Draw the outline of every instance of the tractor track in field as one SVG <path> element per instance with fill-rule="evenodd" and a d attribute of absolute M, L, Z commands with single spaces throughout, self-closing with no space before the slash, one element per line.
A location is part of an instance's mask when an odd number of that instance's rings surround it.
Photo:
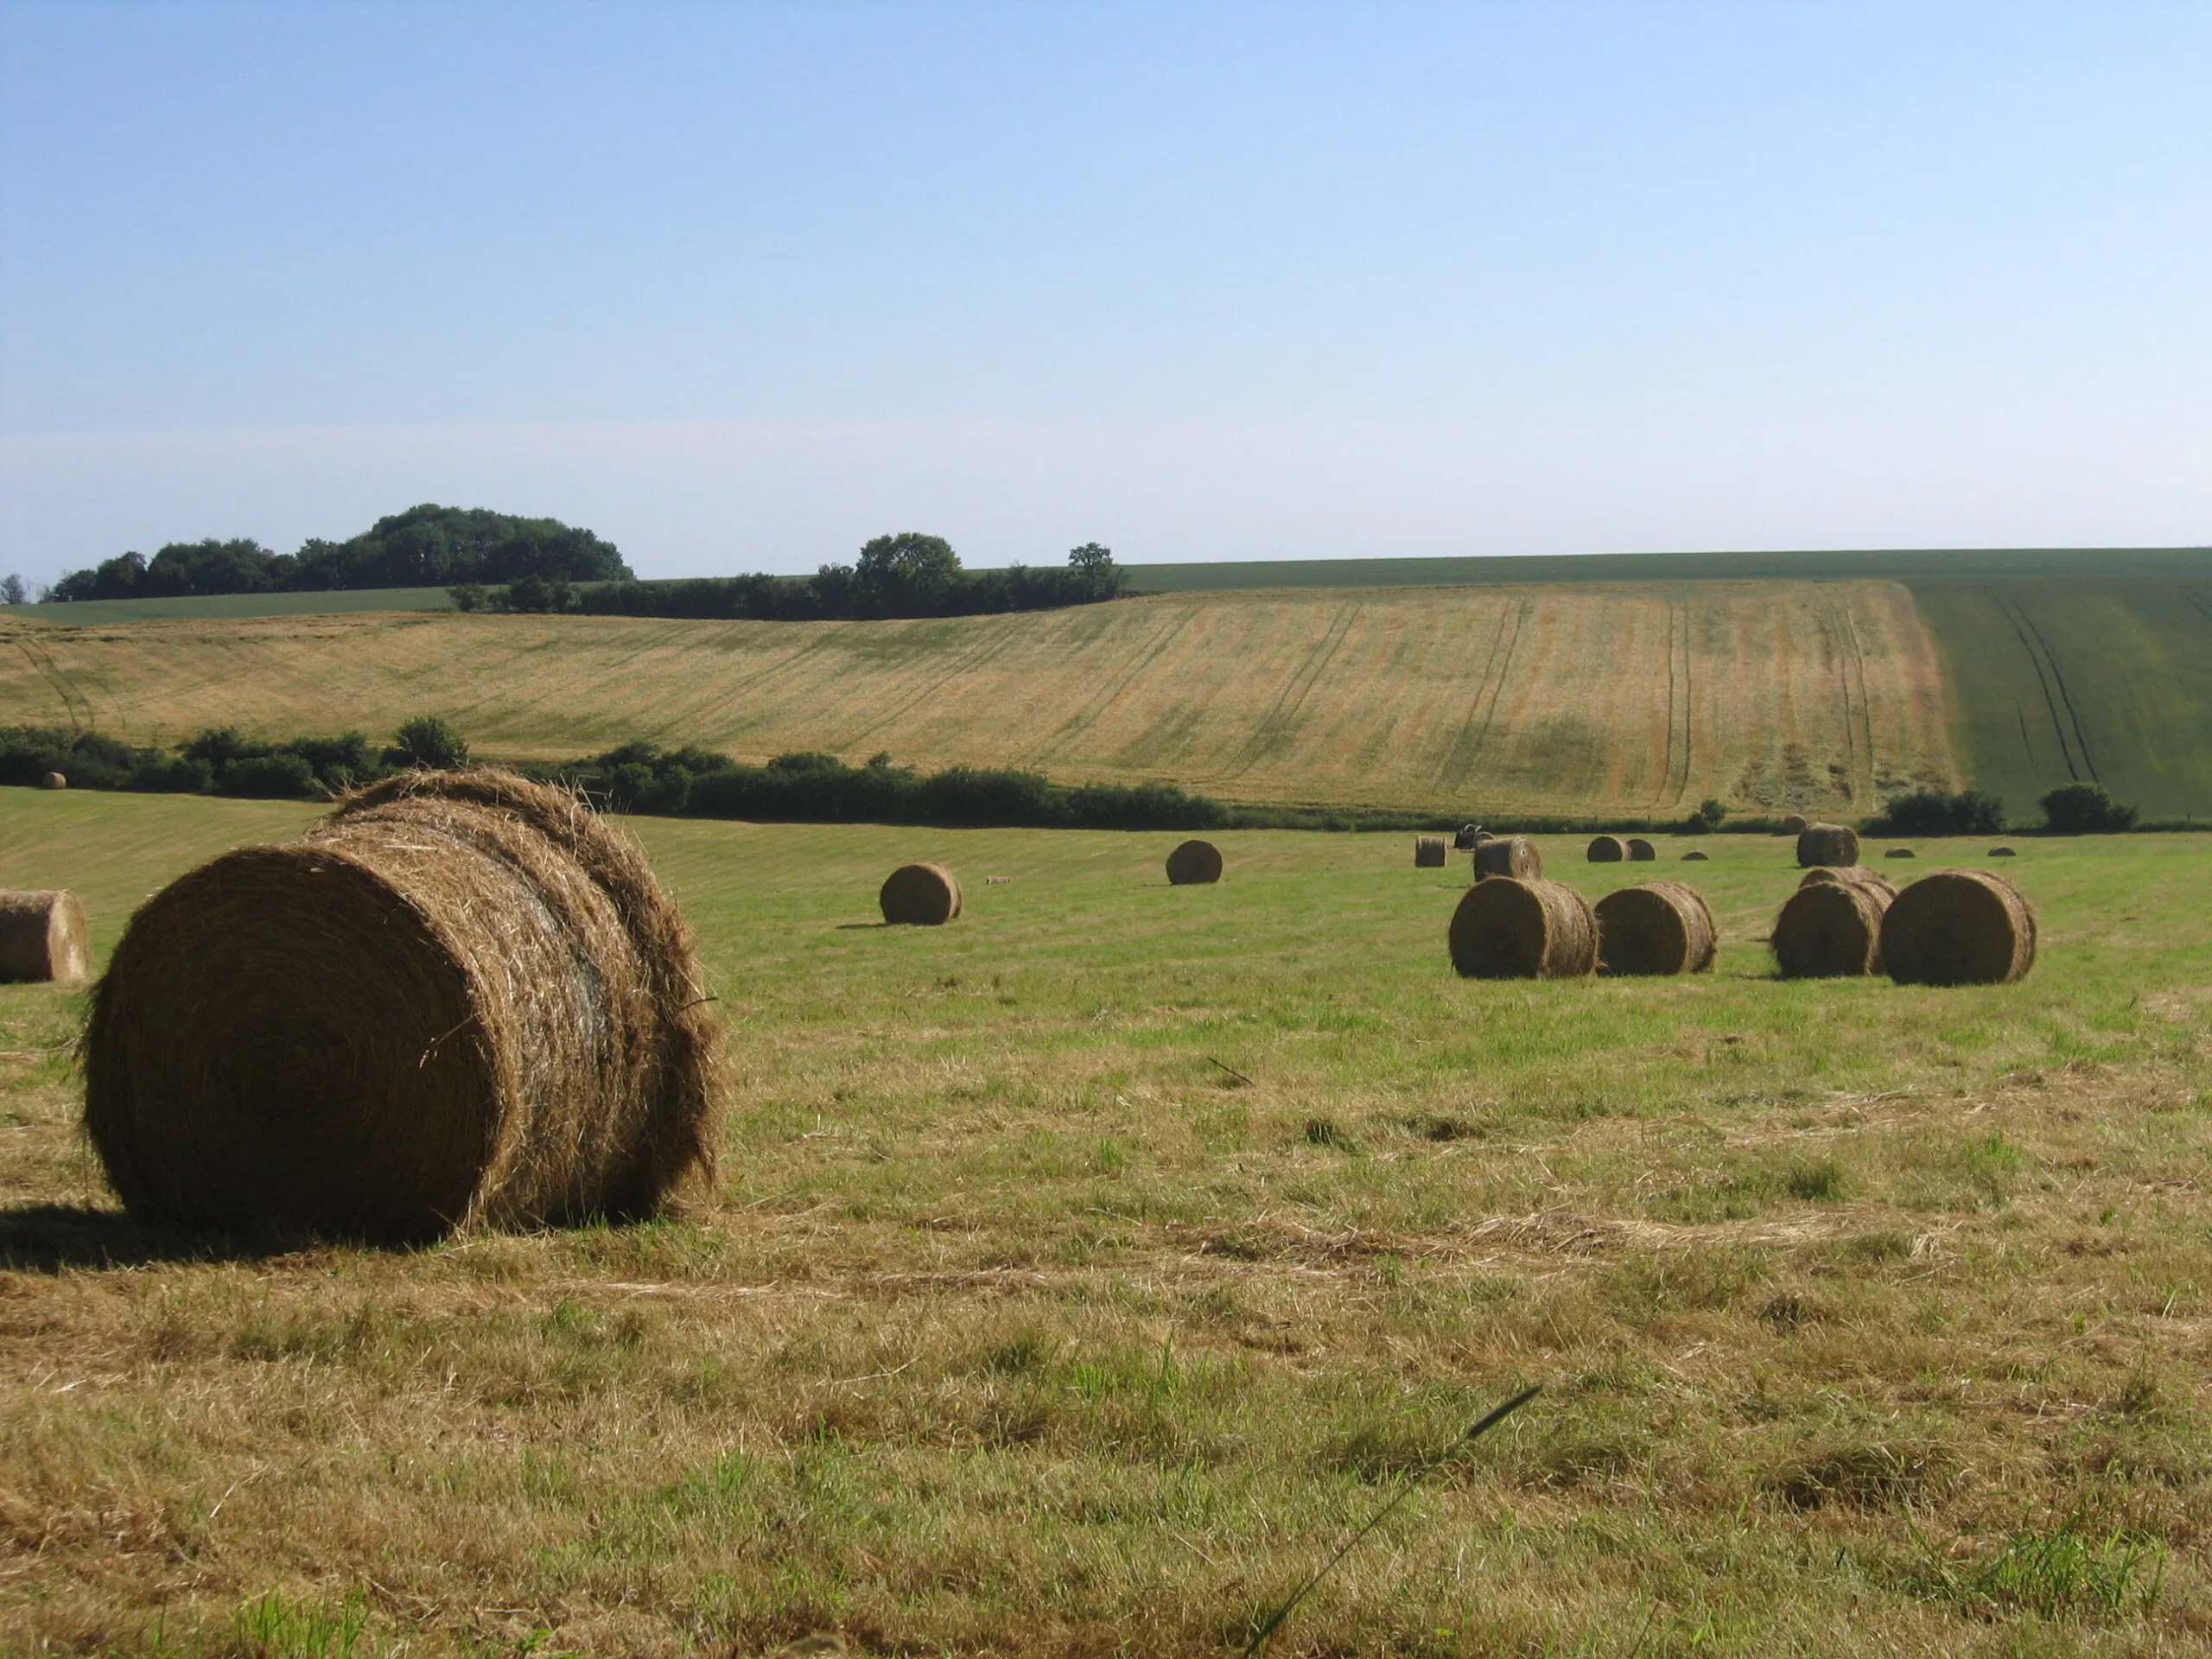
<path fill-rule="evenodd" d="M 1052 730 L 1043 741 L 1032 745 L 1021 758 L 1025 762 L 1036 755 L 1058 752 L 1068 739 L 1093 728 L 1108 710 L 1178 639 L 1198 613 L 1198 607 L 1188 605 L 1147 642 L 1141 645 L 1134 659 L 1111 684 Z"/>
<path fill-rule="evenodd" d="M 1005 653 L 1015 640 L 1011 630 L 996 629 L 960 654 L 957 660 L 936 676 L 927 678 L 902 699 L 879 713 L 872 721 L 842 740 L 842 747 L 857 748 L 938 695 L 944 688 L 969 676 Z"/>
<path fill-rule="evenodd" d="M 1341 609 L 1332 620 L 1320 646 L 1292 676 L 1266 715 L 1259 720 L 1235 760 L 1216 777 L 1226 779 L 1238 779 L 1261 760 L 1292 727 L 1304 702 L 1366 607 L 1363 603 L 1357 602 Z"/>
<path fill-rule="evenodd" d="M 1679 804 L 1688 794 L 1692 767 L 1689 646 L 1690 624 L 1688 600 L 1685 597 L 1669 601 L 1669 635 L 1667 649 L 1668 699 L 1666 722 L 1666 748 L 1659 785 L 1647 810 L 1656 810 L 1663 804 Z"/>
<path fill-rule="evenodd" d="M 96 720 L 90 701 L 76 690 L 65 671 L 54 664 L 48 653 L 34 646 L 28 639 L 19 639 L 16 642 L 33 670 L 53 690 L 68 717 L 72 734 L 96 729 Z"/>
<path fill-rule="evenodd" d="M 1440 764 L 1433 779 L 1434 786 L 1448 789 L 1457 788 L 1470 777 L 1487 741 L 1525 612 L 1526 600 L 1510 598 L 1503 600 L 1497 625 L 1483 671 L 1479 677 L 1459 734 Z"/>
<path fill-rule="evenodd" d="M 1985 590 L 2013 630 L 2037 676 L 2069 775 L 2072 781 L 2081 781 L 2085 771 L 2091 780 L 2100 781 L 2075 709 L 2048 642 L 2017 600 L 1992 588 Z"/>

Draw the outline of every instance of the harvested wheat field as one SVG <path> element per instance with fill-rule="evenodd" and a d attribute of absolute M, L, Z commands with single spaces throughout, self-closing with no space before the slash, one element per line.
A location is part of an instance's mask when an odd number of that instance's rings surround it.
<path fill-rule="evenodd" d="M 480 752 L 509 759 L 563 757 L 637 739 L 711 746 L 753 760 L 792 749 L 826 749 L 856 762 L 882 749 L 904 764 L 1023 766 L 1067 781 L 1165 779 L 1236 800 L 1432 807 L 1466 798 L 1490 810 L 1675 812 L 1710 795 L 1749 810 L 1871 810 L 1879 785 L 1954 778 L 1942 669 L 1906 589 L 1889 582 L 1566 585 L 1165 595 L 1063 611 L 939 620 L 770 624 L 427 613 L 188 620 L 76 628 L 1 624 L 0 700 L 24 721 L 84 722 L 136 741 L 173 741 L 218 723 L 289 737 L 345 719 L 374 730 L 430 709 L 456 721 Z"/>
<path fill-rule="evenodd" d="M 753 1656 L 821 1629 L 868 1655 L 1224 1655 L 1430 1458 L 1447 1459 L 1297 1611 L 1271 1655 L 1458 1659 L 1506 1654 L 2184 1656 L 2212 1635 L 2208 1143 L 2212 1143 L 2212 948 L 2200 836 L 2021 842 L 2007 871 L 2037 908 L 2039 961 L 2018 984 L 1929 989 L 1872 978 L 1780 982 L 1761 939 L 1800 874 L 1780 838 L 1708 835 L 1698 879 L 1722 938 L 1715 972 L 1654 979 L 1462 981 L 1440 948 L 1459 889 L 1407 878 L 1403 836 L 1239 832 L 1234 880 L 1196 896 L 1164 887 L 1159 836 L 1023 830 L 932 833 L 926 851 L 978 877 L 953 928 L 877 926 L 876 886 L 915 847 L 911 830 L 634 820 L 655 871 L 696 928 L 737 1071 L 711 1192 L 654 1224 L 447 1239 L 404 1253 L 330 1246 L 257 1256 L 180 1243 L 130 1224 L 81 1152 L 68 1054 L 83 993 L 43 984 L 0 987 L 0 1652 L 206 1656 Z M 104 962 L 143 896 L 232 845 L 292 837 L 315 814 L 282 804 L 0 790 L 0 886 L 69 882 Z M 1546 1392 L 1474 1448 L 1450 1449 L 1474 1417 L 1530 1382 Z M 1547 868 L 1593 899 L 1621 880 L 1550 838 Z M 1936 867 L 1973 862 L 1986 842 L 1923 844 Z"/>

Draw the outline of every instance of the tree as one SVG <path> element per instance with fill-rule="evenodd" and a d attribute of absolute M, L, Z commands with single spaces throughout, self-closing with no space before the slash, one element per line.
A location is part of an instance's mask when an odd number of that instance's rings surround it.
<path fill-rule="evenodd" d="M 874 537 L 861 547 L 854 571 L 857 583 L 877 604 L 896 614 L 930 614 L 942 607 L 963 573 L 960 560 L 944 537 L 910 531 Z"/>
<path fill-rule="evenodd" d="M 2053 790 L 2040 798 L 2049 830 L 2060 834 L 2111 833 L 2126 830 L 2135 823 L 2138 808 L 2115 801 L 2102 784 L 2077 782 Z"/>
<path fill-rule="evenodd" d="M 0 603 L 16 605 L 26 602 L 26 587 L 20 575 L 11 573 L 0 581 Z"/>
<path fill-rule="evenodd" d="M 1110 549 L 1092 541 L 1071 550 L 1066 562 L 1091 597 L 1103 599 L 1116 597 L 1126 588 L 1127 574 L 1113 559 Z"/>
<path fill-rule="evenodd" d="M 384 750 L 382 758 L 386 765 L 429 770 L 459 770 L 468 766 L 469 754 L 467 743 L 441 717 L 425 715 L 409 720 L 398 728 L 394 745 Z"/>

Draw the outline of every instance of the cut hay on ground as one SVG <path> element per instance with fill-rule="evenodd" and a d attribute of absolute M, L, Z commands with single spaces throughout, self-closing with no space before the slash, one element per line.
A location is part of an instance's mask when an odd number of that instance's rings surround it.
<path fill-rule="evenodd" d="M 1962 870 L 1934 873 L 1906 887 L 1888 910 L 1881 927 L 1881 952 L 1885 968 L 1897 982 L 1941 986 L 2012 983 L 2024 976 L 2035 964 L 2037 926 L 2032 908 L 2012 881 L 1989 872 Z"/>
<path fill-rule="evenodd" d="M 1588 902 L 1570 887 L 1541 880 L 1498 875 L 1479 880 L 1465 894 L 1451 922 L 1447 941 L 1452 964 L 1461 976 L 1481 978 L 1559 978 L 1587 976 L 1597 968 L 1597 919 Z"/>
<path fill-rule="evenodd" d="M 1594 908 L 1599 931 L 1599 970 L 1610 976 L 1659 976 L 1710 971 L 1717 960 L 1717 932 L 1709 907 L 1701 894 L 1682 884 L 1660 880 L 1619 890 L 1600 898 Z"/>
<path fill-rule="evenodd" d="M 1446 863 L 1447 847 L 1441 835 L 1422 835 L 1415 837 L 1414 862 L 1415 868 L 1443 868 Z"/>
<path fill-rule="evenodd" d="M 1859 862 L 1859 842 L 1856 832 L 1845 825 L 1812 824 L 1799 834 L 1796 847 L 1796 861 L 1801 867 L 1823 866 L 1854 866 Z"/>
<path fill-rule="evenodd" d="M 1619 837 L 1609 835 L 1600 835 L 1589 842 L 1586 851 L 1586 861 L 1592 862 L 1610 862 L 1624 861 L 1628 855 L 1627 844 Z"/>
<path fill-rule="evenodd" d="M 1656 847 L 1649 840 L 1639 838 L 1630 838 L 1626 843 L 1629 858 L 1631 861 L 1652 861 L 1656 860 Z"/>
<path fill-rule="evenodd" d="M 636 848 L 568 792 L 489 771 L 407 774 L 353 796 L 296 842 L 232 850 L 181 878 L 138 910 L 97 988 L 84 1042 L 86 1128 L 125 1206 L 143 1220 L 192 1227 L 417 1240 L 475 1225 L 524 1227 L 651 1213 L 684 1177 L 710 1170 L 717 1033 L 688 929 Z"/>
<path fill-rule="evenodd" d="M 0 982 L 78 982 L 89 971 L 90 957 L 84 912 L 75 893 L 67 891 L 0 891 Z"/>
<path fill-rule="evenodd" d="M 1894 883 L 1883 873 L 1872 868 L 1862 866 L 1817 867 L 1806 871 L 1799 884 L 1800 887 L 1818 885 L 1868 885 L 1878 889 L 1889 897 L 1894 897 L 1897 890 Z"/>
<path fill-rule="evenodd" d="M 1172 885 L 1210 884 L 1220 880 L 1224 871 L 1223 855 L 1212 843 L 1200 839 L 1191 839 L 1179 845 L 1169 855 L 1166 867 L 1168 879 Z"/>
<path fill-rule="evenodd" d="M 1542 864 L 1541 855 L 1534 842 L 1524 836 L 1486 838 L 1474 849 L 1473 869 L 1478 880 L 1494 876 L 1504 876 L 1533 880 L 1541 877 Z"/>
<path fill-rule="evenodd" d="M 1882 918 L 1894 895 L 1885 882 L 1825 880 L 1801 884 L 1783 908 L 1773 930 L 1772 944 L 1783 978 L 1858 977 L 1882 971 L 1880 942 Z"/>
<path fill-rule="evenodd" d="M 963 894 L 957 879 L 947 867 L 932 862 L 920 862 L 900 867 L 887 878 L 879 893 L 880 907 L 886 924 L 899 925 L 942 925 L 959 918 L 963 908 Z"/>

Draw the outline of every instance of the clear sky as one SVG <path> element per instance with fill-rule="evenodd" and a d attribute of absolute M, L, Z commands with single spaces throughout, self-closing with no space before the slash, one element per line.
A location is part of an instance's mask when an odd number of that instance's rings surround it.
<path fill-rule="evenodd" d="M 562 517 L 614 539 L 645 575 L 812 568 L 886 529 L 944 533 L 971 563 L 1056 561 L 1076 542 L 1106 541 L 1124 561 L 1761 548 L 2173 544 L 2212 543 L 2212 4 L 1640 0 L 1512 4 L 896 3 L 32 3 L 0 0 L 0 566 L 38 581 L 132 546 L 246 534 L 283 550 L 425 499 Z"/>

